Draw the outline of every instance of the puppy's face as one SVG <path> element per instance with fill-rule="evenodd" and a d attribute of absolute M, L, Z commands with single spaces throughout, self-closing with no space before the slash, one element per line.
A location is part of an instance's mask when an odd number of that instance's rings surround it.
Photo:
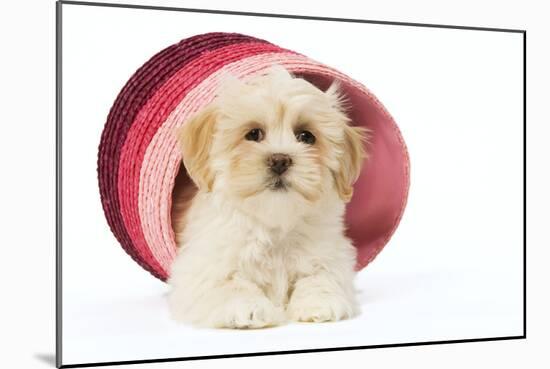
<path fill-rule="evenodd" d="M 232 78 L 226 82 L 213 102 L 183 125 L 179 137 L 185 165 L 190 175 L 202 191 L 220 191 L 231 196 L 244 199 L 260 197 L 280 200 L 286 197 L 309 203 L 315 202 L 330 191 L 336 191 L 344 202 L 350 200 L 352 193 L 352 185 L 359 174 L 364 155 L 363 146 L 364 130 L 349 126 L 349 120 L 342 109 L 341 98 L 336 84 L 323 92 L 305 80 L 293 77 L 281 67 L 274 67 L 265 74 L 244 82 Z"/>

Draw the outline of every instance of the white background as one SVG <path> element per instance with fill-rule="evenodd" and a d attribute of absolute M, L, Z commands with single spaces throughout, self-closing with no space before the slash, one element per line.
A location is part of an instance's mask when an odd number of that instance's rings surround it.
<path fill-rule="evenodd" d="M 22 367 L 37 366 L 53 353 L 53 252 L 52 247 L 54 235 L 53 160 L 53 6 L 48 7 L 50 18 L 44 19 L 47 9 L 43 2 L 44 13 L 28 11 L 28 20 L 10 16 L 6 24 L 16 28 L 4 31 L 7 46 L 30 45 L 34 48 L 20 47 L 18 57 L 4 58 L 3 78 L 9 77 L 5 86 L 6 122 L 14 122 L 10 126 L 22 139 L 15 140 L 4 134 L 2 162 L 6 169 L 15 173 L 17 181 L 4 180 L 5 225 L 5 248 L 14 251 L 5 262 L 6 281 L 3 311 L 3 346 L 7 348 L 9 364 L 19 359 Z M 392 366 L 405 363 L 410 366 L 440 367 L 480 366 L 489 363 L 503 367 L 516 367 L 526 360 L 548 360 L 536 355 L 548 327 L 547 316 L 548 302 L 539 293 L 544 285 L 547 250 L 543 247 L 548 240 L 543 241 L 544 210 L 549 200 L 540 190 L 548 185 L 548 179 L 535 170 L 542 167 L 548 153 L 541 150 L 547 133 L 540 129 L 546 120 L 542 115 L 544 96 L 542 88 L 548 80 L 540 67 L 548 64 L 548 55 L 541 53 L 544 39 L 542 24 L 542 10 L 528 9 L 508 5 L 503 9 L 496 7 L 469 7 L 462 1 L 463 8 L 451 7 L 443 8 L 424 6 L 413 11 L 405 5 L 401 8 L 388 4 L 383 7 L 367 7 L 360 9 L 347 6 L 311 10 L 294 4 L 277 3 L 282 7 L 278 9 L 235 3 L 235 9 L 353 17 L 364 18 L 524 28 L 529 30 L 529 152 L 529 265 L 529 325 L 527 341 L 376 350 L 281 357 L 236 359 L 232 360 L 186 363 L 190 367 L 197 367 L 237 365 L 247 367 L 258 365 L 273 367 L 296 362 L 306 365 L 324 364 L 330 366 L 345 360 L 362 360 L 374 366 Z M 397 112 L 380 89 L 375 87 L 375 91 L 395 116 Z M 372 267 L 386 262 L 392 249 L 388 247 Z M 37 55 L 30 59 L 30 52 L 43 51 L 42 59 Z M 23 97 L 19 103 L 11 99 L 15 94 Z M 156 367 L 175 367 L 182 364 L 164 364 Z M 32 109 L 27 108 L 30 100 L 37 105 Z M 25 73 L 17 73 L 16 66 L 21 67 Z M 187 1 L 185 6 L 200 6 Z M 20 38 L 9 37 L 15 34 L 16 29 Z"/>

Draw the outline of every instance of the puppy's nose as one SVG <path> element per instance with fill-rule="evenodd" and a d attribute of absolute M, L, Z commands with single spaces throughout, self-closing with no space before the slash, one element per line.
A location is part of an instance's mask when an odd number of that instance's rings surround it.
<path fill-rule="evenodd" d="M 276 153 L 271 155 L 268 159 L 268 164 L 271 171 L 279 175 L 283 174 L 292 164 L 292 160 L 290 156 L 286 154 Z"/>

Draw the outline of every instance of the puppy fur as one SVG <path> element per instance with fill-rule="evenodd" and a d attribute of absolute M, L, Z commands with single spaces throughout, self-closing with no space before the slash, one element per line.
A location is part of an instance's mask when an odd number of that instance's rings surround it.
<path fill-rule="evenodd" d="M 280 66 L 274 66 L 265 73 L 244 81 L 227 77 L 214 101 L 185 123 L 177 135 L 186 170 L 199 190 L 175 191 L 173 221 L 179 247 L 168 281 L 170 285 L 169 304 L 172 315 L 176 320 L 203 327 L 258 328 L 279 325 L 289 320 L 311 322 L 334 321 L 351 317 L 359 313 L 353 284 L 356 252 L 349 239 L 344 236 L 343 217 L 346 203 L 351 199 L 353 184 L 359 175 L 364 158 L 363 143 L 366 131 L 352 126 L 344 111 L 342 95 L 336 83 L 324 92 L 303 79 L 296 78 Z M 288 168 L 281 174 L 269 168 L 282 155 Z"/>

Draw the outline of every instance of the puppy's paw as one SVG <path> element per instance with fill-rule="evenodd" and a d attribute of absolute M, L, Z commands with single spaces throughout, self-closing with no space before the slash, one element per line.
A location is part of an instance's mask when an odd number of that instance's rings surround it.
<path fill-rule="evenodd" d="M 354 301 L 350 301 L 340 295 L 334 294 L 300 294 L 292 297 L 287 308 L 287 314 L 290 319 L 294 321 L 307 322 L 323 322 L 336 321 L 353 317 L 358 310 Z"/>
<path fill-rule="evenodd" d="M 270 300 L 263 296 L 236 296 L 228 300 L 224 305 L 217 309 L 216 316 L 212 317 L 211 326 L 218 328 L 225 328 L 250 329 L 270 327 L 283 323 L 285 319 L 285 315 L 283 309 L 274 305 Z"/>

